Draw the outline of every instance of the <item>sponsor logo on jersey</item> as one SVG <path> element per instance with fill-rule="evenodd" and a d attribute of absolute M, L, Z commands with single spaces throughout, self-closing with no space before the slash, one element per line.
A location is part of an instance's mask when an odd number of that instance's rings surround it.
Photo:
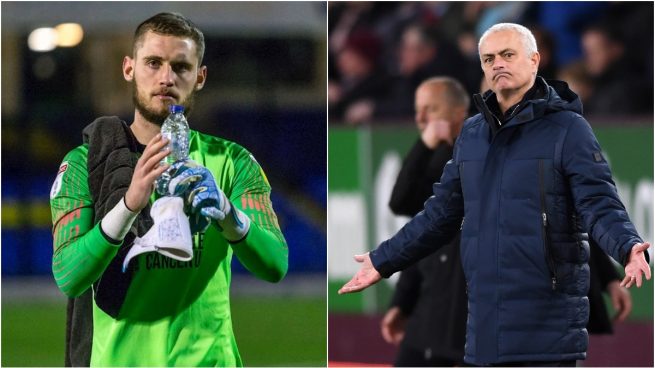
<path fill-rule="evenodd" d="M 68 162 L 64 161 L 60 166 L 58 173 L 54 182 L 51 188 L 50 195 L 50 199 L 53 199 L 60 191 L 62 186 L 63 176 L 66 171 L 67 171 L 68 167 Z"/>
<path fill-rule="evenodd" d="M 139 271 L 143 267 L 147 272 L 156 269 L 178 269 L 199 268 L 202 263 L 202 258 L 204 247 L 204 233 L 197 233 L 193 235 L 194 248 L 193 251 L 193 258 L 188 261 L 181 261 L 173 259 L 158 253 L 149 253 L 138 257 L 138 262 L 135 263 L 135 271 Z"/>

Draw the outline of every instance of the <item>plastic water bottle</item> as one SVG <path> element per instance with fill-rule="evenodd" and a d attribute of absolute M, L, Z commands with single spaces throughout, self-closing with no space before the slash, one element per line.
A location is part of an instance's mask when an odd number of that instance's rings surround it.
<path fill-rule="evenodd" d="M 178 160 L 184 159 L 188 158 L 189 152 L 189 127 L 186 119 L 184 115 L 184 107 L 180 105 L 171 105 L 169 109 L 170 110 L 170 114 L 164 122 L 161 128 L 161 133 L 163 137 L 169 140 L 168 148 L 170 148 L 171 152 L 164 160 L 167 163 L 171 164 Z"/>
<path fill-rule="evenodd" d="M 180 105 L 171 105 L 169 108 L 170 113 L 162 125 L 161 129 L 161 133 L 163 137 L 169 140 L 168 146 L 170 149 L 170 154 L 162 160 L 162 164 L 165 163 L 172 164 L 177 161 L 188 158 L 189 154 L 189 127 L 186 119 L 184 115 L 184 107 Z M 157 187 L 160 194 L 165 195 L 165 189 L 170 179 L 168 172 L 164 172 L 157 180 Z"/>

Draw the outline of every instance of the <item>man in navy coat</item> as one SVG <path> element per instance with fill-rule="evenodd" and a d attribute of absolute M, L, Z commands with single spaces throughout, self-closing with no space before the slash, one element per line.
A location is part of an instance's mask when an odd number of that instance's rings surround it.
<path fill-rule="evenodd" d="M 455 145 L 454 152 L 424 209 L 391 238 L 369 253 L 354 258 L 363 265 L 356 275 L 339 290 L 340 294 L 359 291 L 418 261 L 448 242 L 458 229 L 462 229 L 460 254 L 465 275 L 469 308 L 464 361 L 472 365 L 556 366 L 575 366 L 576 360 L 585 359 L 588 341 L 586 326 L 589 315 L 587 292 L 589 285 L 589 235 L 606 252 L 626 268 L 622 286 L 642 285 L 642 277 L 651 278 L 647 249 L 651 246 L 641 239 L 618 196 L 609 168 L 590 126 L 582 116 L 582 106 L 578 97 L 564 82 L 544 80 L 536 75 L 540 58 L 534 37 L 528 29 L 517 24 L 501 23 L 493 26 L 482 35 L 478 46 L 482 68 L 491 90 L 473 98 L 480 113 L 467 120 Z"/>

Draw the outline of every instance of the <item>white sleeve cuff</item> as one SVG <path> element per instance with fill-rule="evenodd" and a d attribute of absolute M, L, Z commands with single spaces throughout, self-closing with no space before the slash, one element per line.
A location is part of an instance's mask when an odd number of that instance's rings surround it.
<path fill-rule="evenodd" d="M 116 205 L 113 209 L 108 212 L 101 221 L 100 225 L 103 232 L 112 239 L 120 242 L 125 238 L 138 214 L 129 210 L 125 204 L 124 196 Z"/>

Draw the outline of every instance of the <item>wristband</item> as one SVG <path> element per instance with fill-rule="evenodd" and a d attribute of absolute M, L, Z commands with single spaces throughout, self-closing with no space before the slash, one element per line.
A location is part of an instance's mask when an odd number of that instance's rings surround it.
<path fill-rule="evenodd" d="M 108 212 L 101 221 L 101 230 L 110 238 L 120 242 L 125 238 L 138 214 L 138 213 L 132 211 L 126 206 L 124 196 L 116 205 L 113 209 Z"/>

